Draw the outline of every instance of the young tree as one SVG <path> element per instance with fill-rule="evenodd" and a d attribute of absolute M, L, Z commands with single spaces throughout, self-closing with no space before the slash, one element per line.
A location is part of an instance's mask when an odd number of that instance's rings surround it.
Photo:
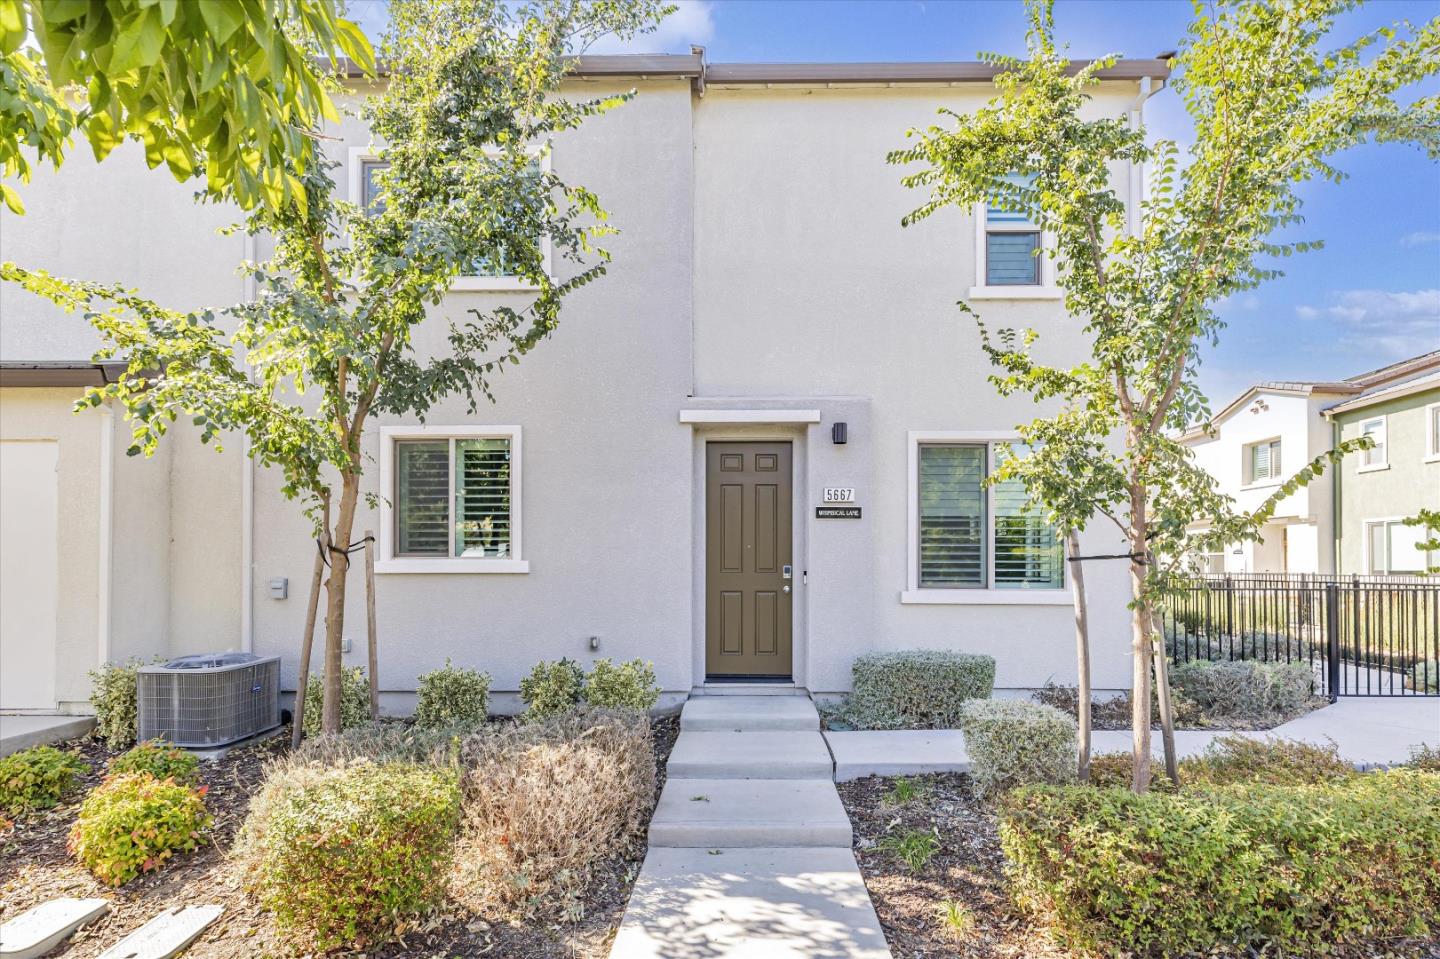
<path fill-rule="evenodd" d="M 1144 790 L 1150 778 L 1150 715 L 1157 607 L 1172 582 L 1178 558 L 1205 540 L 1221 543 L 1254 536 L 1277 502 L 1357 443 L 1346 444 L 1306 466 L 1256 513 L 1239 516 L 1171 434 L 1209 414 L 1195 380 L 1200 345 L 1219 336 L 1216 301 L 1278 275 L 1273 261 L 1317 244 L 1277 241 L 1276 231 L 1300 222 L 1298 186 L 1314 179 L 1342 180 L 1332 161 L 1337 153 L 1369 139 L 1417 144 L 1432 157 L 1440 156 L 1440 101 L 1432 97 L 1405 102 L 1403 93 L 1440 70 L 1440 18 L 1420 26 L 1399 24 L 1329 49 L 1326 45 L 1336 15 L 1357 5 L 1351 0 L 1293 0 L 1283 3 L 1226 1 L 1201 9 L 1176 60 L 1173 85 L 1183 96 L 1197 135 L 1183 169 L 1173 141 L 1152 144 L 1120 118 L 1084 118 L 1087 91 L 1113 56 L 1075 68 L 1056 50 L 1050 0 L 1031 0 L 1027 60 L 992 57 L 1002 68 L 997 99 L 972 115 L 948 114 L 952 125 L 917 131 L 918 143 L 891 155 L 892 162 L 927 164 L 904 182 L 931 191 L 930 199 L 903 220 L 908 225 L 953 205 L 965 210 L 984 201 L 1027 212 L 1049 234 L 1067 312 L 1078 320 L 1092 344 L 1090 359 L 1070 367 L 1048 366 L 1033 355 L 1034 332 L 980 330 L 1002 394 L 1022 392 L 1064 408 L 1021 428 L 1022 438 L 1036 449 L 1013 467 L 1063 530 L 1080 528 L 1092 514 L 1113 519 L 1127 546 L 1131 591 L 1135 789 Z M 1110 172 L 1127 164 L 1151 163 L 1155 169 L 1136 233 L 1125 230 L 1125 205 Z M 1047 490 L 1064 481 L 1082 485 L 1085 493 L 1047 499 Z M 1206 518 L 1211 524 L 1202 538 L 1188 531 Z"/>
<path fill-rule="evenodd" d="M 116 287 L 66 281 L 5 265 L 7 275 L 64 307 L 85 309 L 107 344 L 102 356 L 123 356 L 129 371 L 119 381 L 91 391 L 86 402 L 119 401 L 133 422 L 133 453 L 151 453 L 177 417 L 190 418 L 209 442 L 231 432 L 245 435 L 254 459 L 283 471 L 285 494 L 301 500 L 330 556 L 326 584 L 324 730 L 340 727 L 340 681 L 347 575 L 363 472 L 362 435 L 377 414 L 423 415 L 445 396 L 490 397 L 492 380 L 556 328 L 564 296 L 602 275 L 607 255 L 592 242 L 611 231 L 596 195 L 535 164 L 532 149 L 629 99 L 633 93 L 573 101 L 558 94 L 573 53 L 606 32 L 627 36 L 651 28 L 662 11 L 653 0 L 541 0 L 517 5 L 496 0 L 395 0 L 383 53 L 391 80 L 362 110 L 390 168 L 381 175 L 384 201 L 368 211 L 337 198 L 326 161 L 293 171 L 306 200 L 251 213 L 248 230 L 274 235 L 274 257 L 253 269 L 260 286 L 259 299 L 223 310 L 176 314 Z M 412 346 L 412 333 L 443 300 L 454 278 L 479 263 L 498 264 L 535 287 L 524 309 L 502 306 L 448 321 L 448 352 L 422 357 Z M 565 276 L 548 273 L 541 241 L 547 241 Z"/>
<path fill-rule="evenodd" d="M 84 3 L 49 0 L 0 0 L 0 173 L 26 183 L 32 172 L 26 149 L 60 167 L 74 131 L 84 134 L 99 161 L 127 138 L 143 142 L 150 168 L 164 163 L 179 181 L 203 175 L 211 197 L 232 199 L 245 210 L 262 203 L 273 209 L 305 198 L 297 174 L 308 168 L 314 155 L 313 131 L 322 118 L 338 120 L 316 58 L 344 54 L 368 72 L 374 68 L 371 45 L 355 24 L 338 16 L 336 0 L 170 0 L 93 0 Z M 24 212 L 17 189 L 0 182 L 0 200 L 16 214 Z"/>

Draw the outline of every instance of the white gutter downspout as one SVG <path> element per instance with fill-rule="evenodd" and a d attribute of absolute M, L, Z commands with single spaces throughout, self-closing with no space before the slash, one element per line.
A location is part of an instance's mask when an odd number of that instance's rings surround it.
<path fill-rule="evenodd" d="M 1141 215 L 1144 197 L 1145 164 L 1133 162 L 1129 163 L 1127 217 L 1127 230 L 1131 236 L 1139 235 L 1142 226 Z M 1139 93 L 1128 109 L 1128 122 L 1131 130 L 1140 130 L 1143 126 L 1144 105 L 1147 100 L 1165 87 L 1166 81 L 1162 80 L 1156 85 L 1152 85 L 1152 77 L 1142 77 L 1139 82 Z"/>
<path fill-rule="evenodd" d="M 97 644 L 98 664 L 102 666 L 110 661 L 112 640 L 112 615 L 114 444 L 115 418 L 113 407 L 108 399 L 99 404 L 99 460 L 98 536 Z"/>
<path fill-rule="evenodd" d="M 253 652 L 254 641 L 254 469 L 248 437 L 241 440 L 241 508 L 240 645 L 243 652 Z M 244 259 L 252 263 L 256 257 L 256 239 L 252 233 L 246 232 L 244 240 Z M 257 297 L 257 284 L 253 275 L 247 274 L 244 286 L 244 294 L 247 302 L 253 302 Z"/>

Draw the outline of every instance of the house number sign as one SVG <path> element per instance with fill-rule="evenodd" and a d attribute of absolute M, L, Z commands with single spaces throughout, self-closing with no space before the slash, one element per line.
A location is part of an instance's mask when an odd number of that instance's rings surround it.
<path fill-rule="evenodd" d="M 855 489 L 846 487 L 825 487 L 823 490 L 823 502 L 828 504 L 837 503 L 855 503 Z"/>

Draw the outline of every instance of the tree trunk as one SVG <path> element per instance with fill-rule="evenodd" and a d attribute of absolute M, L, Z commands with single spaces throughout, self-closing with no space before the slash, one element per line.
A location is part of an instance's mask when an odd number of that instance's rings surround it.
<path fill-rule="evenodd" d="M 1078 559 L 1079 551 L 1078 535 L 1073 529 L 1066 534 L 1066 551 L 1074 603 L 1078 682 L 1078 778 L 1081 783 L 1089 782 L 1092 739 L 1092 698 L 1090 656 L 1086 599 L 1084 590 L 1083 565 Z"/>
<path fill-rule="evenodd" d="M 1151 672 L 1152 628 L 1151 613 L 1145 601 L 1145 585 L 1146 568 L 1144 559 L 1148 554 L 1146 541 L 1147 521 L 1143 487 L 1132 477 L 1129 545 L 1132 556 L 1130 566 L 1133 601 L 1131 621 L 1133 662 L 1132 687 L 1133 772 L 1132 789 L 1140 794 L 1147 791 L 1151 776 Z"/>
<path fill-rule="evenodd" d="M 1175 746 L 1173 713 L 1168 672 L 1168 659 L 1165 648 L 1162 618 L 1158 610 L 1153 610 L 1153 634 L 1155 638 L 1153 650 L 1156 693 L 1160 715 L 1165 766 L 1167 775 L 1175 786 L 1179 786 L 1178 759 Z"/>
<path fill-rule="evenodd" d="M 309 593 L 305 628 L 302 640 L 295 705 L 292 723 L 292 748 L 298 748 L 302 740 L 304 714 L 320 591 L 324 572 L 324 561 L 329 534 L 329 497 L 327 492 L 321 495 L 322 507 L 322 518 L 320 535 L 316 542 L 317 547 Z"/>
<path fill-rule="evenodd" d="M 331 572 L 326 584 L 327 596 L 324 700 L 321 730 L 326 733 L 338 733 L 341 729 L 342 651 L 347 576 L 349 565 L 348 549 L 353 537 L 353 526 L 359 491 L 359 475 L 352 473 L 342 474 L 341 496 L 332 539 L 335 548 L 330 551 Z"/>

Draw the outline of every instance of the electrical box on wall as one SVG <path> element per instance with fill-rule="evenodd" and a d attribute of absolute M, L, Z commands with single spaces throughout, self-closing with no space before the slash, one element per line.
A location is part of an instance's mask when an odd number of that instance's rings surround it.
<path fill-rule="evenodd" d="M 272 599 L 283 600 L 288 597 L 288 577 L 276 577 L 269 580 L 269 590 Z"/>

